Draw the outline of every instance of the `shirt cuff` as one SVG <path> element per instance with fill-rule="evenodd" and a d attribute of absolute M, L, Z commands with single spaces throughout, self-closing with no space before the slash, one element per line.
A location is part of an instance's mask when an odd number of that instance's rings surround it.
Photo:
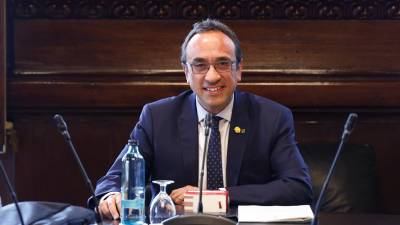
<path fill-rule="evenodd" d="M 120 193 L 118 192 L 110 192 L 106 194 L 101 197 L 99 203 L 100 203 L 110 196 L 113 195 Z"/>

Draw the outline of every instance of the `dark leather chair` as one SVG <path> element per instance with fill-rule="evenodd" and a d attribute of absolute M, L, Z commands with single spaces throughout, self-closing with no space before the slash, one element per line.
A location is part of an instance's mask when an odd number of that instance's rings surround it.
<path fill-rule="evenodd" d="M 64 203 L 48 202 L 37 202 L 19 202 L 19 205 L 24 222 L 25 225 L 41 225 L 45 224 L 58 225 L 79 225 L 94 224 L 96 220 L 95 219 L 95 215 L 93 211 L 79 206 L 75 206 Z M 14 203 L 12 203 L 0 208 L 0 225 L 18 225 L 22 224 L 19 219 L 19 217 L 16 209 Z"/>
<path fill-rule="evenodd" d="M 345 145 L 338 160 L 337 164 L 321 205 L 321 211 L 326 212 L 357 213 L 372 213 L 377 212 L 377 206 L 375 160 L 375 153 L 370 145 L 353 145 Z M 304 144 L 299 144 L 299 148 L 305 160 L 309 167 L 313 185 L 314 197 L 312 207 L 314 207 L 319 195 L 324 179 L 327 174 L 337 149 L 337 144 Z"/>

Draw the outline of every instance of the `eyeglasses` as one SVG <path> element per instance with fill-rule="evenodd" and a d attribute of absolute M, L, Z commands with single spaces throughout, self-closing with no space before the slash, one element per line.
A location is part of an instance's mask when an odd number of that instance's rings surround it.
<path fill-rule="evenodd" d="M 211 65 L 213 66 L 215 70 L 219 73 L 230 73 L 232 70 L 233 65 L 237 64 L 236 63 L 235 61 L 227 60 L 220 60 L 222 61 L 218 61 L 212 64 L 206 62 L 202 62 L 186 63 L 191 66 L 192 72 L 195 74 L 203 75 L 207 73 L 209 70 Z"/>

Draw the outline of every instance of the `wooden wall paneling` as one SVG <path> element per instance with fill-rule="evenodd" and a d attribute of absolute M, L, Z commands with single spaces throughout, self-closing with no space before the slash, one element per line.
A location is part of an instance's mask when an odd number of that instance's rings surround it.
<path fill-rule="evenodd" d="M 57 131 L 52 118 L 54 114 L 48 112 L 30 115 L 14 113 L 15 124 L 19 134 L 20 148 L 16 162 L 16 172 L 18 175 L 16 182 L 17 190 L 22 200 L 66 202 L 77 205 L 85 205 L 90 193 L 79 171 L 79 167 L 73 159 L 72 155 L 61 135 Z M 88 114 L 61 112 L 67 123 L 74 144 L 83 164 L 87 170 L 89 176 L 94 185 L 99 178 L 105 174 L 122 148 L 127 142 L 131 129 L 133 128 L 137 119 L 137 112 L 133 111 L 129 113 Z"/>
<path fill-rule="evenodd" d="M 94 76 L 106 73 L 153 73 L 158 71 L 181 70 L 179 60 L 179 44 L 185 35 L 186 31 L 190 29 L 191 22 L 151 21 L 128 21 L 106 20 L 17 20 L 15 24 L 16 34 L 15 38 L 17 43 L 15 51 L 16 57 L 16 74 L 26 74 L 37 75 L 85 73 Z"/>
<path fill-rule="evenodd" d="M 84 206 L 88 193 L 62 137 L 56 131 L 50 117 L 55 113 L 63 113 L 68 123 L 77 148 L 94 181 L 103 175 L 120 149 L 137 119 L 143 104 L 164 97 L 175 95 L 188 88 L 179 61 L 180 43 L 193 22 L 182 20 L 55 20 L 47 19 L 27 20 L 15 20 L 15 71 L 9 81 L 8 104 L 9 115 L 15 122 L 20 144 L 17 160 L 17 189 L 23 200 L 43 200 L 69 202 Z M 398 170 L 395 163 L 400 157 L 395 148 L 398 144 L 400 99 L 399 78 L 400 38 L 399 21 L 256 21 L 226 21 L 238 32 L 244 51 L 244 78 L 238 89 L 254 92 L 287 105 L 294 110 L 298 140 L 302 142 L 337 141 L 347 113 L 353 111 L 361 113 L 359 124 L 350 141 L 354 143 L 369 143 L 374 146 L 377 156 L 377 171 L 379 178 L 379 206 L 383 213 L 400 213 L 398 202 L 400 195 L 396 190 L 400 188 L 399 181 L 392 179 Z"/>
<path fill-rule="evenodd" d="M 132 102 L 137 102 L 138 98 L 157 93 L 145 91 L 152 86 L 165 89 L 167 96 L 185 88 L 183 73 L 178 60 L 181 39 L 190 26 L 191 21 L 150 21 L 48 20 L 17 20 L 16 25 L 16 66 L 14 78 L 9 82 L 12 87 L 10 94 L 15 101 L 10 104 L 49 107 L 58 105 L 77 107 L 84 106 L 125 107 Z M 244 81 L 241 86 L 244 90 L 251 90 L 261 95 L 268 96 L 289 105 L 298 107 L 313 106 L 331 107 L 338 106 L 374 106 L 395 107 L 399 105 L 398 91 L 400 67 L 396 59 L 400 58 L 400 35 L 396 32 L 387 32 L 400 29 L 400 23 L 395 21 L 228 21 L 241 37 L 244 54 Z M 117 98 L 121 93 L 125 91 L 124 98 Z M 137 104 L 143 105 L 148 99 Z M 295 96 L 291 93 L 303 93 Z M 155 99 L 160 95 L 149 97 Z M 48 97 L 48 92 L 53 94 Z"/>
<path fill-rule="evenodd" d="M 113 76 L 122 75 L 130 76 L 182 71 L 179 61 L 180 47 L 183 38 L 190 28 L 191 21 L 176 21 L 160 20 L 152 21 L 136 20 L 130 21 L 118 20 L 15 20 L 15 54 L 16 74 L 33 76 L 44 75 L 85 75 L 94 77 L 98 74 Z M 383 75 L 398 75 L 400 68 L 398 61 L 400 54 L 400 32 L 392 32 L 400 29 L 400 21 L 235 21 L 227 21 L 239 35 L 244 53 L 244 70 L 250 72 L 260 72 L 270 74 L 278 73 L 304 75 L 308 76 L 338 74 L 345 78 L 349 73 L 361 75 L 363 79 L 374 78 Z"/>

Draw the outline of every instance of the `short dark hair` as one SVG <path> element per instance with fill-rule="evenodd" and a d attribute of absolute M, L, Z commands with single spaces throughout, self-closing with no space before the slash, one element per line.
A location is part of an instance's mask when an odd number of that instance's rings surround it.
<path fill-rule="evenodd" d="M 186 50 L 188 43 L 192 38 L 194 35 L 205 32 L 210 31 L 219 31 L 223 33 L 229 37 L 232 41 L 234 43 L 235 49 L 235 55 L 237 64 L 241 63 L 242 57 L 242 51 L 240 46 L 240 42 L 233 30 L 226 25 L 219 21 L 214 19 L 207 19 L 200 22 L 195 23 L 193 26 L 192 30 L 189 32 L 181 46 L 181 62 L 184 63 L 186 62 Z"/>

